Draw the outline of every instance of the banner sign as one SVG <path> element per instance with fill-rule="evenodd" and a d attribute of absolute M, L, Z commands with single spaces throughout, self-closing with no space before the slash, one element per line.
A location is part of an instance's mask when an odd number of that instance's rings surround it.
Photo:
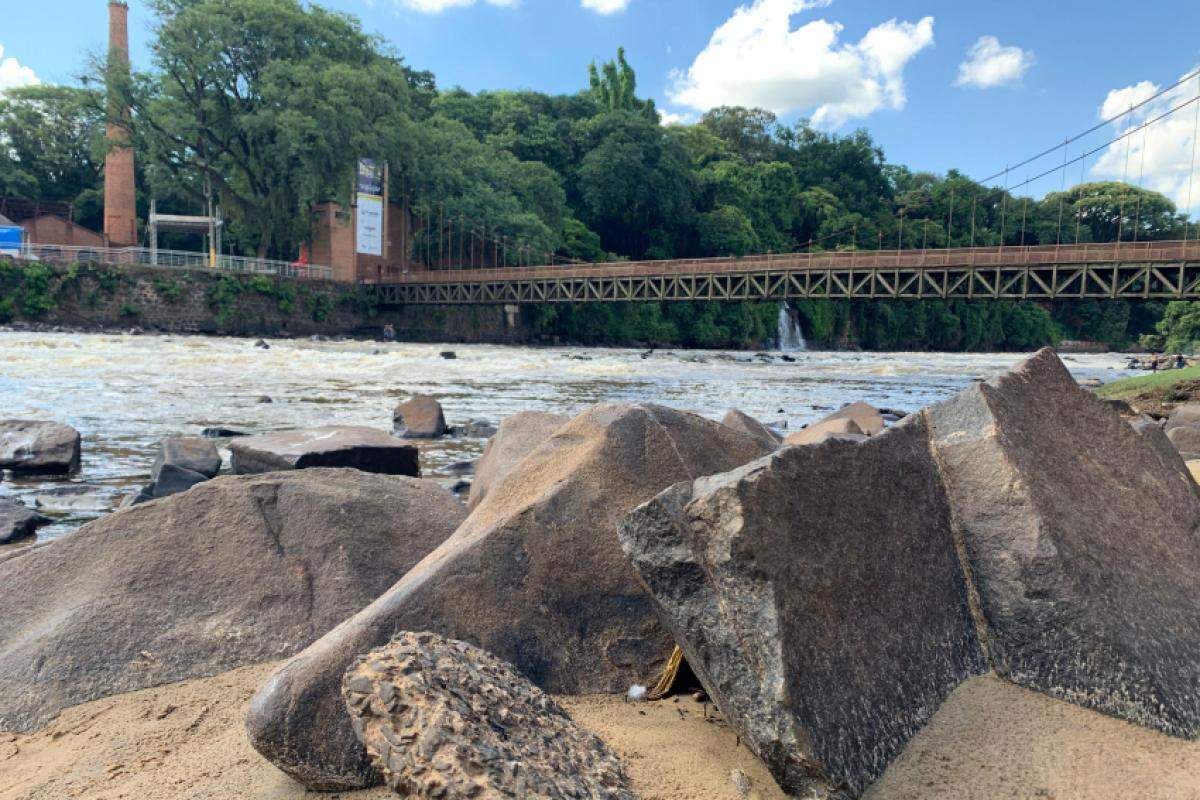
<path fill-rule="evenodd" d="M 21 227 L 11 227 L 5 226 L 0 228 L 0 255 L 19 256 L 21 250 L 23 231 Z"/>
<path fill-rule="evenodd" d="M 379 256 L 384 256 L 383 247 L 384 206 L 383 197 L 383 168 L 371 159 L 359 159 L 357 167 L 357 197 L 356 252 L 360 254 Z"/>

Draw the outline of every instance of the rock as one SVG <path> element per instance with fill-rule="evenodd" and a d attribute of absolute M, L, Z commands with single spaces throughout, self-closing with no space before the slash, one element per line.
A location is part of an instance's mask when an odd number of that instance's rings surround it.
<path fill-rule="evenodd" d="M 600 739 L 578 726 L 558 704 L 505 663 L 474 646 L 429 634 L 402 633 L 391 643 L 357 660 L 342 679 L 342 694 L 356 734 L 389 787 L 408 798 L 524 797 L 636 800 L 618 759 Z"/>
<path fill-rule="evenodd" d="M 289 656 L 368 604 L 453 531 L 465 514 L 459 501 L 431 482 L 345 470 L 311 470 L 209 480 L 185 493 L 118 512 L 86 524 L 73 534 L 0 563 L 0 720 L 0 731 L 35 730 L 62 708 L 89 700 Z"/>
<path fill-rule="evenodd" d="M 991 663 L 998 674 L 1024 686 L 1178 736 L 1200 735 L 1200 619 L 1194 595 L 1200 560 L 1196 532 L 1200 522 L 1200 492 L 1181 459 L 1153 441 L 1162 434 L 1137 430 L 1074 381 L 1053 352 L 1045 349 L 1009 373 L 928 411 L 934 445 L 974 584 Z"/>
<path fill-rule="evenodd" d="M 870 436 L 877 435 L 885 429 L 885 421 L 879 410 L 863 402 L 855 402 L 844 407 L 828 416 L 826 420 L 850 419 L 855 423 L 862 433 Z"/>
<path fill-rule="evenodd" d="M 722 420 L 722 424 L 753 437 L 770 449 L 776 449 L 782 444 L 782 438 L 774 431 L 752 417 L 737 409 L 729 410 Z"/>
<path fill-rule="evenodd" d="M 254 347 L 260 349 L 270 349 L 270 346 L 264 339 L 260 339 L 255 342 Z"/>
<path fill-rule="evenodd" d="M 452 493 L 459 497 L 464 503 L 468 499 L 471 489 L 471 482 L 463 480 L 460 480 L 455 482 L 451 488 Z"/>
<path fill-rule="evenodd" d="M 0 545 L 6 545 L 36 535 L 37 528 L 52 523 L 51 519 L 16 502 L 0 499 Z"/>
<path fill-rule="evenodd" d="M 1186 460 L 1200 458 L 1200 428 L 1185 426 L 1177 426 L 1166 431 L 1167 438 Z"/>
<path fill-rule="evenodd" d="M 489 438 L 493 436 L 497 433 L 497 427 L 488 422 L 479 420 L 471 420 L 461 426 L 457 426 L 454 430 L 455 435 L 473 438 Z"/>
<path fill-rule="evenodd" d="M 178 437 L 162 440 L 159 454 L 152 466 L 151 473 L 152 481 L 157 481 L 162 468 L 168 465 L 185 469 L 199 474 L 206 479 L 216 477 L 222 465 L 221 457 L 215 445 L 207 439 L 198 437 Z"/>
<path fill-rule="evenodd" d="M 210 427 L 202 430 L 201 436 L 205 438 L 214 439 L 242 437 L 250 435 L 245 432 L 219 427 Z"/>
<path fill-rule="evenodd" d="M 659 670 L 673 649 L 671 639 L 653 616 L 650 603 L 618 545 L 617 526 L 629 511 L 677 480 L 725 470 L 763 455 L 766 449 L 751 438 L 704 418 L 652 405 L 608 404 L 594 407 L 557 430 L 496 483 L 455 534 L 372 605 L 284 665 L 252 700 L 247 725 L 252 745 L 276 765 L 312 789 L 339 790 L 370 785 L 374 778 L 368 758 L 355 738 L 336 692 L 342 675 L 355 656 L 387 642 L 395 631 L 422 629 L 475 644 L 514 664 L 528 678 L 547 691 L 570 693 L 619 692 Z"/>
<path fill-rule="evenodd" d="M 475 474 L 476 465 L 476 461 L 460 461 L 452 463 L 443 469 L 448 475 L 460 476 L 469 476 Z"/>
<path fill-rule="evenodd" d="M 0 470 L 7 469 L 18 473 L 41 474 L 70 474 L 80 467 L 81 447 L 81 435 L 72 427 L 56 422 L 17 420 L 2 420 L 0 424 Z"/>
<path fill-rule="evenodd" d="M 827 418 L 791 434 L 784 439 L 784 444 L 788 446 L 803 446 L 821 443 L 832 437 L 846 436 L 859 437 L 865 436 L 863 430 L 850 418 Z"/>
<path fill-rule="evenodd" d="M 1171 429 L 1179 427 L 1200 427 L 1200 404 L 1188 404 L 1175 408 L 1172 412 L 1166 424 L 1166 429 L 1169 433 Z"/>
<path fill-rule="evenodd" d="M 954 545 L 949 509 L 929 447 L 926 421 L 916 416 L 860 444 L 832 441 L 784 450 L 734 471 L 676 485 L 631 514 L 621 530 L 621 543 L 654 598 L 658 612 L 714 702 L 789 795 L 826 798 L 855 796 L 876 779 L 961 681 L 986 670 L 969 609 L 967 588 Z"/>
<path fill-rule="evenodd" d="M 419 454 L 416 447 L 405 443 L 383 431 L 365 427 L 324 427 L 282 432 L 238 439 L 230 444 L 232 469 L 235 474 L 252 474 L 281 470 L 297 470 L 318 467 L 339 467 L 392 475 L 419 476 Z"/>
<path fill-rule="evenodd" d="M 1123 416 L 1128 417 L 1135 417 L 1136 413 L 1127 401 L 1119 399 L 1102 399 L 1102 402 Z"/>
<path fill-rule="evenodd" d="M 1090 378 L 1088 379 L 1082 379 L 1078 381 L 1078 385 L 1085 388 L 1099 388 L 1103 386 L 1103 381 L 1096 378 Z"/>
<path fill-rule="evenodd" d="M 259 404 L 273 404 L 273 399 L 269 396 L 263 395 L 258 397 L 257 402 Z"/>
<path fill-rule="evenodd" d="M 396 407 L 394 414 L 394 423 L 401 437 L 412 439 L 435 439 L 444 436 L 447 430 L 442 407 L 437 400 L 429 396 L 417 395 Z"/>
<path fill-rule="evenodd" d="M 473 509 L 483 501 L 490 489 L 502 479 L 525 457 L 553 435 L 557 430 L 570 421 L 570 416 L 534 411 L 526 411 L 511 416 L 502 421 L 496 433 L 488 442 L 481 457 L 476 464 L 475 478 L 472 484 L 468 507 Z"/>
<path fill-rule="evenodd" d="M 124 509 L 156 499 L 152 490 L 152 486 L 148 485 L 136 491 L 129 493 L 123 498 L 118 507 L 120 509 Z"/>
<path fill-rule="evenodd" d="M 440 353 L 440 357 L 445 360 L 457 360 L 457 354 L 453 351 L 443 351 Z"/>
<path fill-rule="evenodd" d="M 162 466 L 156 479 L 150 484 L 146 488 L 152 498 L 165 498 L 189 490 L 194 486 L 211 479 L 204 475 L 184 467 L 169 464 Z"/>
<path fill-rule="evenodd" d="M 69 484 L 40 490 L 30 496 L 36 508 L 61 513 L 109 511 L 112 505 L 112 498 L 91 485 L 81 484 Z"/>

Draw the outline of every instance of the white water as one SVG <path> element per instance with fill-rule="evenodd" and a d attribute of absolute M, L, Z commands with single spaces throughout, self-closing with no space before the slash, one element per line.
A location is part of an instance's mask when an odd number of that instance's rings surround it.
<path fill-rule="evenodd" d="M 692 410 L 717 419 L 734 406 L 768 423 L 796 428 L 854 400 L 911 411 L 954 394 L 975 379 L 997 375 L 1023 357 L 1015 354 L 905 354 L 798 352 L 787 358 L 738 352 L 661 351 L 648 355 L 630 350 L 473 346 L 454 346 L 459 359 L 443 361 L 438 354 L 448 346 L 351 342 L 271 341 L 271 350 L 256 349 L 251 340 L 201 337 L 0 333 L 0 418 L 56 419 L 77 427 L 84 436 L 83 468 L 71 481 L 91 490 L 88 496 L 72 499 L 73 509 L 50 513 L 59 520 L 40 535 L 51 539 L 116 506 L 129 489 L 146 481 L 159 441 L 166 436 L 198 434 L 205 427 L 226 427 L 253 433 L 296 427 L 351 424 L 390 428 L 393 407 L 413 392 L 440 397 L 451 425 L 475 418 L 495 422 L 521 409 L 540 409 L 572 413 L 600 401 L 650 401 Z M 448 483 L 454 480 L 444 469 L 453 462 L 479 456 L 483 439 L 449 439 L 421 445 L 424 474 Z M 1123 363 L 1118 355 L 1068 355 L 1067 364 L 1079 378 L 1113 379 Z M 56 483 L 7 480 L 0 482 L 0 495 L 23 495 L 27 502 Z M 274 398 L 273 404 L 259 404 L 262 394 Z"/>
<path fill-rule="evenodd" d="M 787 303 L 781 303 L 777 326 L 777 339 L 778 351 L 786 353 L 802 352 L 808 349 L 796 314 Z"/>

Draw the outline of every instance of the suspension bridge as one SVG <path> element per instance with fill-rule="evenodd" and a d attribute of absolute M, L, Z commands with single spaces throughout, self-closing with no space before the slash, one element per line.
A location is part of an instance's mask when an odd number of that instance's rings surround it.
<path fill-rule="evenodd" d="M 984 179 L 982 185 L 1004 178 L 1000 241 L 1006 241 L 1005 225 L 1020 244 L 988 247 L 904 248 L 904 211 L 900 211 L 898 249 L 884 249 L 882 232 L 875 250 L 858 249 L 858 230 L 843 231 L 809 242 L 797 252 L 752 255 L 741 257 L 607 263 L 567 262 L 548 252 L 539 264 L 525 245 L 477 230 L 456 232 L 432 214 L 424 214 L 430 225 L 421 238 L 426 248 L 425 262 L 383 275 L 371 286 L 385 305 L 569 303 L 659 301 L 730 301 L 808 299 L 1123 299 L 1200 300 L 1200 241 L 1192 237 L 1194 225 L 1185 223 L 1182 240 L 1137 242 L 1141 209 L 1120 208 L 1117 242 L 1099 244 L 1080 241 L 1080 220 L 1073 226 L 1059 214 L 1056 244 L 1026 246 L 1028 197 L 1020 208 L 1008 208 L 1010 193 L 1057 176 L 1065 190 L 1067 172 L 1078 164 L 1082 183 L 1088 159 L 1117 146 L 1126 147 L 1124 182 L 1129 183 L 1129 155 L 1134 138 L 1142 134 L 1142 173 L 1150 129 L 1187 108 L 1194 113 L 1188 208 L 1196 171 L 1196 145 L 1200 137 L 1200 69 L 1094 126 Z M 1092 148 L 1080 145 L 1086 138 L 1113 125 L 1124 125 L 1118 135 Z M 1151 103 L 1168 102 L 1194 79 L 1198 93 L 1160 112 Z M 1009 180 L 1017 170 L 1031 170 L 1053 156 L 1054 164 L 1012 186 Z M 972 199 L 969 218 L 958 223 L 969 228 L 971 245 L 975 244 L 976 202 Z M 955 213 L 952 193 L 949 218 L 938 222 L 949 241 Z M 1133 116 L 1142 109 L 1145 120 Z"/>

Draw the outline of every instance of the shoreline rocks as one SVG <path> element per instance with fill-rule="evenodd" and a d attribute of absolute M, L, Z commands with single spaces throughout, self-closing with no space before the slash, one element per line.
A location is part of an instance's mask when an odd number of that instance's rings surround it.
<path fill-rule="evenodd" d="M 418 449 L 381 430 L 365 427 L 330 427 L 287 431 L 257 436 L 241 437 L 230 443 L 232 471 L 240 475 L 324 467 L 331 468 L 350 468 L 372 473 L 418 477 L 420 473 Z"/>
<path fill-rule="evenodd" d="M 443 437 L 448 430 L 441 404 L 433 397 L 422 395 L 416 395 L 398 406 L 394 411 L 393 420 L 399 436 L 406 439 L 435 439 Z"/>
<path fill-rule="evenodd" d="M 22 420 L 2 420 L 0 424 L 0 470 L 10 470 L 15 473 L 30 474 L 66 475 L 79 470 L 81 456 L 81 437 L 78 431 L 67 425 L 55 422 Z"/>
<path fill-rule="evenodd" d="M 493 436 L 489 439 L 482 454 L 475 467 L 475 478 L 471 485 L 468 506 L 472 510 L 481 503 L 491 489 L 501 480 L 525 457 L 553 435 L 555 431 L 570 421 L 569 416 L 545 412 L 528 411 L 518 413 L 503 420 Z"/>
<path fill-rule="evenodd" d="M 6 545 L 35 536 L 37 529 L 51 523 L 51 519 L 18 503 L 0 498 L 0 545 Z"/>

